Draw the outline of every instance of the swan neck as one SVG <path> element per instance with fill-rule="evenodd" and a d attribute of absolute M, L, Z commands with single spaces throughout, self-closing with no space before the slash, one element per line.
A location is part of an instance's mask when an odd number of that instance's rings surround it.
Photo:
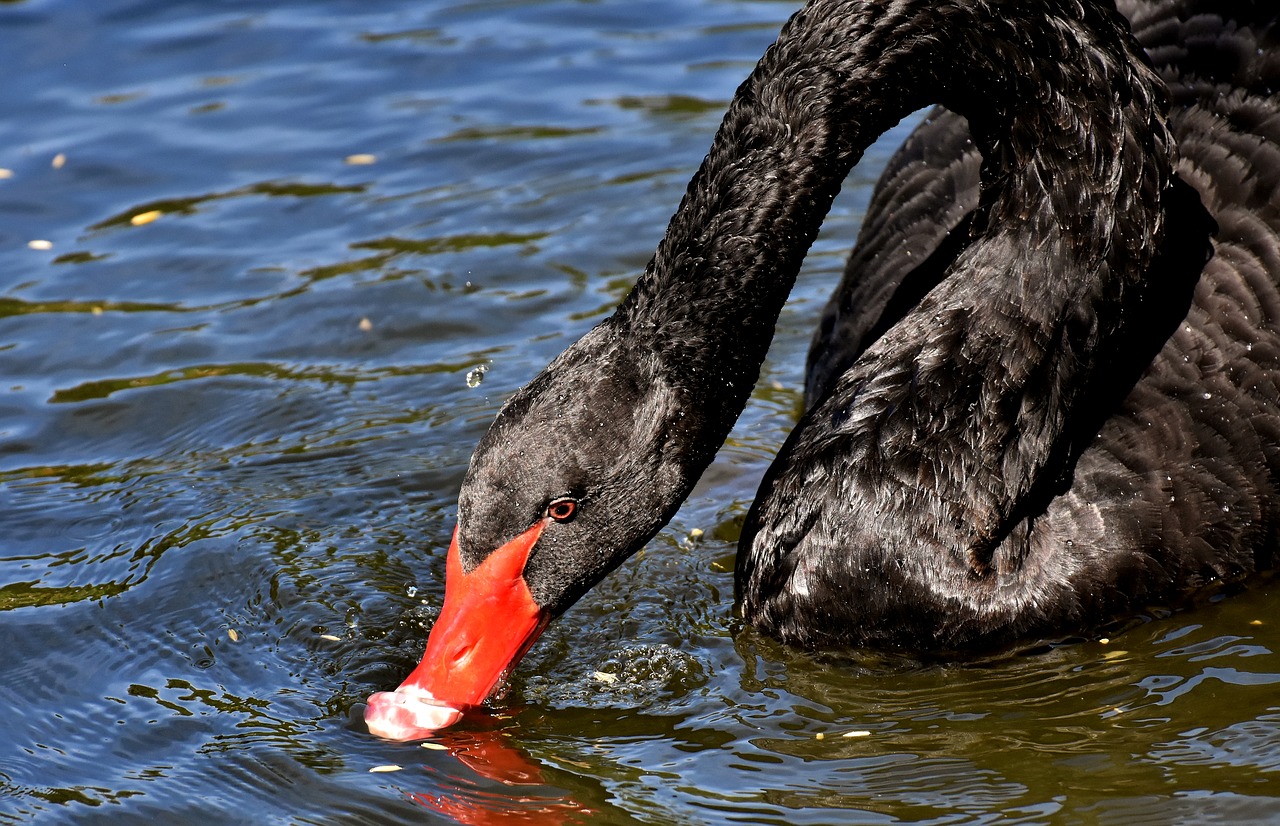
<path fill-rule="evenodd" d="M 782 305 L 841 183 L 869 145 L 903 116 L 938 102 L 965 116 L 985 158 L 982 199 L 973 234 L 1003 238 L 1001 246 L 1029 256 L 1024 269 L 1034 275 L 1046 243 L 1059 245 L 1083 271 L 1105 266 L 1109 277 L 1122 282 L 1143 271 L 1160 230 L 1160 198 L 1171 173 L 1172 144 L 1165 129 L 1161 88 L 1119 14 L 1072 0 L 985 2 L 981 0 L 891 0 L 851 2 L 812 0 L 791 19 L 736 95 L 655 256 L 613 320 L 665 361 L 676 384 L 709 387 L 704 403 L 723 406 L 731 426 L 756 379 Z"/>

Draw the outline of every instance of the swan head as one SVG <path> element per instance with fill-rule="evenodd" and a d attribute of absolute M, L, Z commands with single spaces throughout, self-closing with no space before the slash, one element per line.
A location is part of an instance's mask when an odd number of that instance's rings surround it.
<path fill-rule="evenodd" d="M 430 636 L 423 660 L 397 691 L 371 696 L 366 721 L 373 733 L 392 739 L 418 739 L 452 723 L 493 693 L 549 624 L 615 567 L 642 547 L 669 520 L 715 452 L 698 446 L 697 425 L 681 390 L 665 379 L 658 355 L 613 330 L 608 321 L 587 334 L 505 404 L 474 453 L 459 496 L 458 523 L 447 557 L 445 603 Z"/>

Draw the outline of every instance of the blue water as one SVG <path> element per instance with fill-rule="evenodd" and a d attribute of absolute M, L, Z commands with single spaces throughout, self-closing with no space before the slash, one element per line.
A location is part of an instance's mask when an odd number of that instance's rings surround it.
<path fill-rule="evenodd" d="M 669 529 L 549 630 L 492 709 L 426 747 L 377 741 L 349 721 L 368 692 L 394 687 L 417 659 L 438 605 L 457 488 L 472 447 L 503 398 L 612 308 L 645 266 L 734 89 L 797 4 L 743 0 L 432 2 L 160 2 L 156 0 L 5 0 L 0 18 L 0 512 L 0 823 L 815 823 L 1137 823 L 1274 821 L 1280 811 L 1280 635 L 1269 584 L 1173 617 L 1156 617 L 1117 637 L 968 667 L 809 656 L 781 648 L 735 621 L 731 607 L 734 537 L 764 467 L 797 415 L 808 330 L 840 271 L 876 174 L 910 123 L 880 142 L 849 181 L 806 265 L 753 401 L 721 456 Z"/>

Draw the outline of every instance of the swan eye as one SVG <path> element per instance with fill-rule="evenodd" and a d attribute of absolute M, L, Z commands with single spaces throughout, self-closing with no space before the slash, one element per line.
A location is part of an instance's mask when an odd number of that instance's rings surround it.
<path fill-rule="evenodd" d="M 564 523 L 571 521 L 577 513 L 578 501 L 569 497 L 566 497 L 554 500 L 548 504 L 546 511 L 547 516 L 557 522 Z"/>

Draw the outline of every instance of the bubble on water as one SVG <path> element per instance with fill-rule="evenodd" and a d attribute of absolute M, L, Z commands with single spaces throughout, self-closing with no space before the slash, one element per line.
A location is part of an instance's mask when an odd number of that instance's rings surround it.
<path fill-rule="evenodd" d="M 525 680 L 522 693 L 526 702 L 544 703 L 555 706 L 568 705 L 609 708 L 642 708 L 651 709 L 665 701 L 676 701 L 707 682 L 707 670 L 699 657 L 665 644 L 629 644 L 596 661 L 595 667 L 571 676 L 564 674 L 529 675 Z"/>
<path fill-rule="evenodd" d="M 469 388 L 474 388 L 479 386 L 483 381 L 485 376 L 488 371 L 488 366 L 481 364 L 469 371 L 466 375 L 466 383 Z"/>

